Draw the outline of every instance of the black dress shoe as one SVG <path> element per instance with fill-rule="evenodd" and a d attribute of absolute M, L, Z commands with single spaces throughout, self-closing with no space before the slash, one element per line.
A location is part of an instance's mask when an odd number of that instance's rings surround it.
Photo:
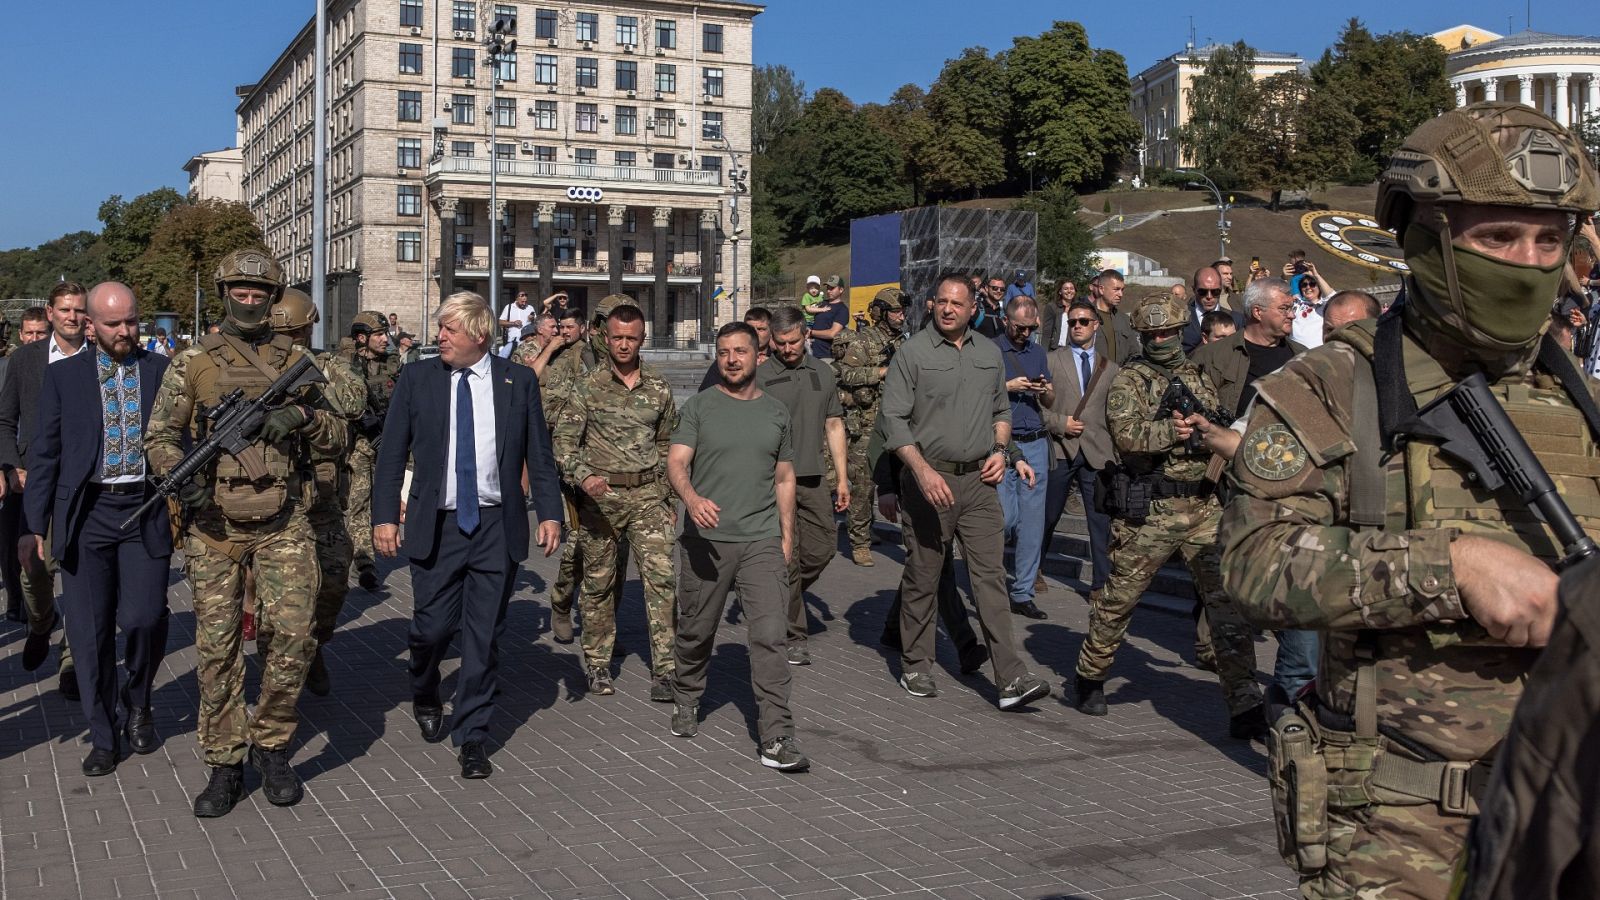
<path fill-rule="evenodd" d="M 243 766 L 241 762 L 233 765 L 212 767 L 208 784 L 194 800 L 194 816 L 202 818 L 220 817 L 227 814 L 244 797 Z"/>
<path fill-rule="evenodd" d="M 444 737 L 444 718 L 442 705 L 437 702 L 414 701 L 413 706 L 414 717 L 419 727 L 422 738 L 429 743 L 436 743 Z"/>
<path fill-rule="evenodd" d="M 493 769 L 481 742 L 475 741 L 467 741 L 461 747 L 459 758 L 461 769 L 461 777 L 465 779 L 481 779 L 489 777 Z"/>
<path fill-rule="evenodd" d="M 81 697 L 74 670 L 70 669 L 61 673 L 58 682 L 58 690 L 65 699 L 74 702 L 79 702 Z"/>
<path fill-rule="evenodd" d="M 21 658 L 22 665 L 25 671 L 35 671 L 40 667 L 48 656 L 52 633 L 59 623 L 59 615 L 55 615 L 49 627 L 42 633 L 29 633 L 25 641 Z"/>
<path fill-rule="evenodd" d="M 1032 602 L 1024 603 L 1010 603 L 1010 609 L 1011 613 L 1017 615 L 1036 620 L 1043 620 L 1048 618 L 1046 613 L 1040 609 Z"/>
<path fill-rule="evenodd" d="M 128 708 L 126 730 L 130 748 L 136 753 L 147 754 L 154 752 L 159 744 L 154 726 L 152 710 L 148 706 L 141 709 Z"/>
<path fill-rule="evenodd" d="M 109 749 L 103 748 L 93 748 L 82 762 L 82 771 L 84 775 L 94 777 L 109 775 L 113 773 L 117 766 L 117 752 L 114 747 Z"/>

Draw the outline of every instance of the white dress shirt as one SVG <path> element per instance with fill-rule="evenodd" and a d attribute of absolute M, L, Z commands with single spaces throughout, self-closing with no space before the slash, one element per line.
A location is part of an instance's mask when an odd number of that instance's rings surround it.
<path fill-rule="evenodd" d="M 62 349 L 58 338 L 53 334 L 49 337 L 48 356 L 48 363 L 52 364 L 72 357 L 87 350 L 89 346 L 89 342 L 85 340 L 80 344 L 77 350 L 70 353 Z"/>
<path fill-rule="evenodd" d="M 460 378 L 468 377 L 473 404 L 474 442 L 476 455 L 478 501 L 481 506 L 499 505 L 502 499 L 498 470 L 497 434 L 494 409 L 494 393 L 490 357 L 487 353 L 461 375 L 462 370 L 451 370 L 449 377 L 449 407 L 446 427 L 448 438 L 445 472 L 443 510 L 456 510 L 456 441 L 457 401 Z"/>

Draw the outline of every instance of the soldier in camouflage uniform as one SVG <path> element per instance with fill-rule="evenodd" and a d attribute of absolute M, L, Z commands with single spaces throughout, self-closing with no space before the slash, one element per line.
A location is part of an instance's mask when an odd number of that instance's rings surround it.
<path fill-rule="evenodd" d="M 372 543 L 371 512 L 372 474 L 377 452 L 376 443 L 381 436 L 384 420 L 402 362 L 398 355 L 389 353 L 389 339 L 386 322 L 380 312 L 368 311 L 357 314 L 350 326 L 349 343 L 342 342 L 338 354 L 345 363 L 359 374 L 365 383 L 367 394 L 366 407 L 359 416 L 354 429 L 354 440 L 349 453 L 351 475 L 346 503 L 348 532 L 354 545 L 354 561 L 362 588 L 374 592 L 379 586 Z"/>
<path fill-rule="evenodd" d="M 639 361 L 638 352 L 644 334 L 643 313 L 627 296 L 611 295 L 597 307 L 595 330 L 602 335 L 610 360 L 577 380 L 554 428 L 554 447 L 564 481 L 577 498 L 583 577 L 580 600 L 583 617 L 582 641 L 591 693 L 612 695 L 610 667 L 616 631 L 616 602 L 623 573 L 618 540 L 625 536 L 639 560 L 651 648 L 652 702 L 673 702 L 676 579 L 672 559 L 675 501 L 665 477 L 665 464 L 676 412 L 669 384 Z"/>
<path fill-rule="evenodd" d="M 326 696 L 332 690 L 322 649 L 331 638 L 347 593 L 354 546 L 346 525 L 345 501 L 350 479 L 350 465 L 345 453 L 327 453 L 313 449 L 311 455 L 314 467 L 315 495 L 306 514 L 316 538 L 316 552 L 321 579 L 313 613 L 312 634 L 318 646 L 307 674 L 305 688 L 318 696 Z M 351 424 L 359 419 L 367 407 L 367 387 L 359 373 L 334 352 L 310 350 L 327 383 L 318 387 L 329 409 Z M 288 337 L 300 349 L 308 349 L 313 327 L 321 318 L 310 297 L 298 289 L 286 288 L 280 300 L 272 306 L 269 316 L 274 333 Z M 264 622 L 257 635 L 258 652 L 264 655 L 274 639 L 270 619 Z"/>
<path fill-rule="evenodd" d="M 576 307 L 564 306 L 556 311 L 558 330 L 541 354 L 549 352 L 541 372 L 535 364 L 547 427 L 553 432 L 578 380 L 592 372 L 608 356 L 600 334 L 587 332 L 584 327 L 582 311 Z M 582 579 L 582 535 L 577 512 L 577 494 L 563 481 L 562 487 L 569 538 L 563 549 L 556 580 L 549 593 L 553 637 L 559 642 L 566 643 L 572 640 L 572 611 L 575 596 Z"/>
<path fill-rule="evenodd" d="M 1593 391 L 1558 345 L 1544 334 L 1578 220 L 1600 207 L 1600 184 L 1579 140 L 1551 119 L 1517 103 L 1481 103 L 1448 112 L 1423 124 L 1402 143 L 1380 180 L 1376 220 L 1397 233 L 1409 270 L 1402 296 L 1382 319 L 1353 323 L 1257 383 L 1257 397 L 1231 471 L 1240 488 L 1223 517 L 1223 576 L 1246 617 L 1263 626 L 1322 630 L 1322 652 L 1316 688 L 1274 722 L 1270 767 L 1282 854 L 1302 876 L 1301 892 L 1308 898 L 1443 898 L 1488 769 L 1555 617 L 1557 578 L 1548 564 L 1563 548 L 1512 492 L 1484 490 L 1435 438 L 1414 433 L 1410 415 L 1471 374 L 1481 374 L 1590 536 L 1600 536 L 1600 425 L 1579 406 Z"/>
<path fill-rule="evenodd" d="M 1131 318 L 1143 345 L 1141 354 L 1116 373 L 1106 399 L 1106 418 L 1119 459 L 1118 472 L 1127 489 L 1111 491 L 1112 496 L 1147 497 L 1112 510 L 1111 574 L 1102 590 L 1092 593 L 1089 631 L 1077 660 L 1077 709 L 1091 715 L 1106 715 L 1104 683 L 1115 653 L 1124 640 L 1134 608 L 1160 567 L 1177 551 L 1183 554 L 1210 620 L 1219 676 L 1230 718 L 1230 734 L 1239 739 L 1257 738 L 1266 731 L 1262 695 L 1255 681 L 1254 634 L 1222 590 L 1217 535 L 1221 509 L 1205 476 L 1210 453 L 1187 443 L 1192 429 L 1175 414 L 1157 414 L 1163 397 L 1174 379 L 1180 379 L 1207 410 L 1216 411 L 1220 401 L 1211 379 L 1184 357 L 1180 341 L 1190 313 L 1187 304 L 1164 292 L 1143 297 Z"/>
<path fill-rule="evenodd" d="M 846 408 L 848 482 L 854 489 L 847 515 L 847 530 L 852 549 L 853 561 L 860 566 L 872 566 L 871 533 L 873 518 L 873 494 L 869 486 L 873 483 L 867 460 L 867 449 L 878 414 L 884 380 L 889 362 L 903 340 L 908 300 L 898 288 L 884 288 L 877 293 L 868 308 L 870 325 L 858 331 L 843 330 L 833 342 L 841 402 Z"/>
<path fill-rule="evenodd" d="M 269 412 L 255 444 L 236 456 L 224 455 L 182 490 L 180 498 L 186 509 L 182 545 L 194 598 L 199 704 L 197 733 L 211 775 L 207 787 L 196 797 L 194 811 L 200 817 L 224 816 L 243 795 L 243 762 L 247 752 L 261 773 L 264 794 L 276 806 L 297 803 L 304 790 L 289 763 L 289 748 L 298 719 L 296 703 L 317 645 L 312 634 L 313 609 L 320 584 L 314 537 L 306 513 L 313 491 L 311 453 L 338 454 L 345 445 L 346 422 L 320 405 L 320 392 L 308 388 L 296 401 Z M 283 289 L 282 268 L 262 250 L 229 253 L 218 265 L 216 281 L 227 311 L 221 333 L 208 335 L 174 358 L 162 381 L 147 427 L 146 455 L 152 477 L 163 477 L 184 458 L 184 438 L 204 436 L 205 412 L 235 388 L 254 398 L 304 354 L 286 337 L 272 335 L 267 310 Z M 273 633 L 253 715 L 247 715 L 243 692 L 241 583 L 246 569 L 253 568 L 264 617 Z"/>

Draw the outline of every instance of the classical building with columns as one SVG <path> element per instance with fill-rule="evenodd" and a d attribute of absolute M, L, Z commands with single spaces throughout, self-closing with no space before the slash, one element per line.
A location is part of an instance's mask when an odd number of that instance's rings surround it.
<path fill-rule="evenodd" d="M 1600 37 L 1559 35 L 1527 30 L 1504 37 L 1466 24 L 1432 35 L 1447 51 L 1446 73 L 1455 92 L 1458 106 L 1488 100 L 1516 101 L 1538 109 L 1565 125 L 1579 124 L 1600 109 Z"/>
<path fill-rule="evenodd" d="M 1192 156 L 1180 146 L 1175 133 L 1190 119 L 1190 94 L 1194 80 L 1204 72 L 1212 54 L 1224 46 L 1218 44 L 1196 47 L 1190 44 L 1183 51 L 1164 58 L 1130 78 L 1130 100 L 1132 116 L 1141 124 L 1143 137 L 1139 150 L 1141 165 L 1175 168 L 1193 166 Z M 1304 67 L 1304 60 L 1296 54 L 1265 51 L 1257 51 L 1251 62 L 1252 78 L 1261 80 L 1273 75 L 1296 71 Z"/>
<path fill-rule="evenodd" d="M 652 345 L 701 342 L 733 313 L 734 272 L 748 280 L 749 242 L 739 240 L 729 214 L 736 208 L 748 223 L 748 198 L 739 175 L 750 163 L 753 20 L 764 7 L 737 0 L 657 0 L 531 3 L 484 0 L 332 0 L 328 14 L 328 322 L 337 333 L 363 308 L 398 313 L 403 327 L 432 335 L 424 321 L 445 294 L 466 288 L 488 296 L 491 234 L 490 169 L 494 165 L 500 227 L 501 297 L 492 299 L 497 310 L 524 289 L 535 301 L 560 289 L 586 308 L 610 292 L 633 295 L 647 312 Z M 238 130 L 244 157 L 243 194 L 293 281 L 310 281 L 314 21 L 307 24 L 256 84 L 239 87 Z M 518 47 L 491 66 L 484 42 L 494 20 L 509 21 Z"/>

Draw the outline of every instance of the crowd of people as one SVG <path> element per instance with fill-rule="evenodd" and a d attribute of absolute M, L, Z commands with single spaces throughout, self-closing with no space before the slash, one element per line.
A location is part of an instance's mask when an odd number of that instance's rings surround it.
<path fill-rule="evenodd" d="M 269 803 L 292 806 L 304 792 L 289 756 L 301 691 L 329 692 L 328 655 L 350 580 L 377 589 L 379 557 L 404 557 L 416 600 L 407 639 L 412 714 L 424 741 L 453 740 L 463 779 L 489 778 L 500 637 L 517 570 L 533 549 L 563 556 L 548 597 L 552 637 L 580 643 L 589 697 L 613 695 L 618 604 L 630 554 L 641 577 L 653 701 L 671 705 L 670 734 L 695 737 L 719 624 L 735 591 L 746 622 L 759 764 L 788 773 L 808 769 L 789 702 L 795 669 L 815 664 L 804 596 L 837 554 L 842 521 L 855 565 L 872 566 L 874 509 L 899 527 L 906 558 L 880 640 L 900 652 L 897 681 L 911 698 L 936 698 L 935 623 L 942 620 L 965 676 L 991 666 L 999 709 L 1016 710 L 1050 696 L 1015 636 L 1016 623 L 1046 618 L 1042 564 L 1074 490 L 1087 520 L 1087 622 L 1068 702 L 1084 715 L 1109 714 L 1107 680 L 1139 599 L 1175 553 L 1192 572 L 1198 666 L 1215 672 L 1232 737 L 1266 741 L 1281 849 L 1311 896 L 1445 896 L 1476 811 L 1501 802 L 1497 830 L 1473 833 L 1474 853 L 1491 853 L 1517 814 L 1491 788 L 1491 766 L 1537 652 L 1559 628 L 1555 562 L 1579 556 L 1421 419 L 1462 381 L 1481 382 L 1528 442 L 1584 531 L 1599 535 L 1600 414 L 1578 358 L 1593 341 L 1594 254 L 1578 254 L 1600 199 L 1596 174 L 1567 130 L 1519 105 L 1484 104 L 1445 114 L 1411 135 L 1380 183 L 1377 219 L 1397 233 L 1413 275 L 1388 309 L 1363 290 L 1335 290 L 1299 251 L 1276 274 L 1255 259 L 1240 282 L 1224 257 L 1171 289 L 1134 288 L 1114 269 L 1037 295 L 1027 271 L 941 276 L 912 328 L 913 297 L 884 288 L 852 326 L 841 278 L 810 278 L 801 303 L 754 309 L 720 328 L 703 388 L 683 402 L 641 356 L 646 313 L 630 296 L 609 295 L 587 310 L 558 293 L 535 306 L 523 292 L 499 312 L 470 291 L 447 296 L 437 310 L 438 355 L 422 359 L 392 314 L 360 313 L 335 349 L 307 349 L 319 313 L 264 250 L 229 253 L 215 275 L 226 318 L 189 346 L 139 339 L 139 303 L 126 285 L 62 283 L 21 319 L 21 347 L 0 361 L 0 543 L 9 618 L 27 623 L 21 666 L 40 668 L 60 627 L 60 693 L 81 704 L 90 729 L 84 775 L 112 774 L 126 749 L 147 754 L 159 746 L 149 697 L 168 637 L 167 572 L 178 550 L 194 596 L 199 739 L 208 773 L 194 815 L 225 816 L 244 795 L 244 765 L 257 767 Z M 1279 650 L 1266 690 L 1257 679 L 1257 630 L 1272 630 Z M 440 669 L 452 642 L 461 648 L 448 714 Z M 258 696 L 246 703 L 244 674 L 251 640 L 262 672 Z M 1463 865 L 1486 885 L 1501 871 L 1477 856 Z M 963 573 L 982 641 L 959 590 Z"/>

